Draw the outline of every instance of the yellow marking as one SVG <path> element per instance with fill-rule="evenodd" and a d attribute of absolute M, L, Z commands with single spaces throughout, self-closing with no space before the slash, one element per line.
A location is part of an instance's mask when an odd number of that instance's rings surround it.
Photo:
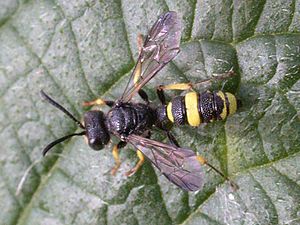
<path fill-rule="evenodd" d="M 102 105 L 106 105 L 105 101 L 100 98 L 97 99 L 92 101 L 83 102 L 83 105 L 86 106 Z"/>
<path fill-rule="evenodd" d="M 202 165 L 207 164 L 207 160 L 201 156 L 199 154 L 198 156 L 198 152 L 196 158 Z"/>
<path fill-rule="evenodd" d="M 141 74 L 142 67 L 142 63 L 140 62 L 138 62 L 135 69 L 134 74 L 134 84 L 136 85 L 140 78 Z"/>
<path fill-rule="evenodd" d="M 228 92 L 225 93 L 228 99 L 229 105 L 229 115 L 231 115 L 235 113 L 237 109 L 237 102 L 236 97 L 232 94 Z"/>
<path fill-rule="evenodd" d="M 139 150 L 137 150 L 137 155 L 140 161 L 144 161 L 144 157 L 143 153 Z"/>
<path fill-rule="evenodd" d="M 185 103 L 187 119 L 189 125 L 194 126 L 199 126 L 201 122 L 201 120 L 198 109 L 198 94 L 195 92 L 190 92 L 185 95 Z"/>
<path fill-rule="evenodd" d="M 143 44 L 144 40 L 143 42 L 143 37 L 141 33 L 139 33 L 137 39 L 137 41 L 139 53 L 140 54 L 142 50 Z"/>
<path fill-rule="evenodd" d="M 137 172 L 137 171 L 143 164 L 145 160 L 143 153 L 139 150 L 136 151 L 138 152 L 136 152 L 139 159 L 138 164 L 137 162 L 136 166 L 126 173 L 126 176 L 130 176 Z"/>
<path fill-rule="evenodd" d="M 174 123 L 174 118 L 172 112 L 172 102 L 169 102 L 167 106 L 167 116 L 169 120 L 173 123 Z"/>
<path fill-rule="evenodd" d="M 176 84 L 163 85 L 162 84 L 161 89 L 168 90 L 187 90 L 192 88 L 192 84 L 190 83 L 178 83 Z"/>
<path fill-rule="evenodd" d="M 119 158 L 119 151 L 117 145 L 114 145 L 112 152 L 115 162 L 115 165 L 111 171 L 111 174 L 114 175 L 115 175 L 121 164 L 121 162 Z"/>
<path fill-rule="evenodd" d="M 223 92 L 222 91 L 218 91 L 217 94 L 222 100 L 223 102 L 223 109 L 220 115 L 220 117 L 224 120 L 227 116 L 227 109 L 225 96 Z"/>

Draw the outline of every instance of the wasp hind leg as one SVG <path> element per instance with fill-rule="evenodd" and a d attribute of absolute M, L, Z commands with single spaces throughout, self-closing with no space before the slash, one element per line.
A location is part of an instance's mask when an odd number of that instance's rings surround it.
<path fill-rule="evenodd" d="M 197 157 L 197 160 L 201 163 L 199 164 L 206 165 L 216 172 L 217 173 L 227 181 L 229 182 L 231 186 L 235 191 L 239 189 L 239 186 L 233 181 L 229 178 L 223 173 L 212 165 L 204 158 L 201 156 L 197 154 L 196 159 Z"/>
<path fill-rule="evenodd" d="M 138 151 L 136 152 L 139 159 L 138 163 L 134 166 L 136 167 L 134 167 L 124 174 L 127 176 L 131 176 L 137 172 L 138 170 L 143 164 L 145 160 L 145 158 L 143 154 L 140 150 L 136 150 Z"/>
<path fill-rule="evenodd" d="M 177 147 L 181 147 L 180 146 L 176 139 L 170 131 L 165 131 L 168 138 L 171 144 Z"/>
<path fill-rule="evenodd" d="M 194 86 L 203 85 L 207 83 L 210 83 L 215 80 L 222 80 L 231 77 L 235 75 L 234 71 L 232 69 L 227 72 L 213 76 L 212 78 L 205 79 L 194 83 L 190 82 L 184 83 L 178 83 L 166 85 L 161 85 L 157 87 L 156 92 L 157 90 L 157 95 L 160 100 L 162 104 L 166 104 L 165 95 L 164 91 L 165 92 L 167 90 L 180 90 L 182 91 L 191 90 L 196 87 Z"/>
<path fill-rule="evenodd" d="M 115 175 L 119 168 L 121 164 L 121 161 L 119 157 L 119 149 L 125 147 L 127 143 L 122 141 L 121 141 L 116 145 L 114 145 L 112 152 L 114 158 L 115 164 L 115 165 L 111 170 L 111 175 Z"/>
<path fill-rule="evenodd" d="M 113 101 L 108 100 L 104 100 L 100 98 L 96 99 L 92 101 L 87 101 L 83 102 L 83 106 L 92 106 L 96 105 L 101 106 L 106 105 L 110 107 L 112 107 L 113 106 L 115 102 Z"/>
<path fill-rule="evenodd" d="M 192 83 L 176 83 L 178 84 L 161 85 L 159 85 L 156 89 L 157 95 L 159 99 L 163 105 L 166 105 L 165 92 L 165 90 L 188 90 L 192 88 L 193 87 Z"/>

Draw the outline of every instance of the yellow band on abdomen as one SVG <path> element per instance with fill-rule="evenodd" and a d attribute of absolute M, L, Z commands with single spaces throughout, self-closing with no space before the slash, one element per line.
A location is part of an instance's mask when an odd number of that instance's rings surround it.
<path fill-rule="evenodd" d="M 172 102 L 169 102 L 167 106 L 167 116 L 169 120 L 173 123 L 174 123 L 174 118 L 172 112 Z"/>
<path fill-rule="evenodd" d="M 198 109 L 198 94 L 195 92 L 190 92 L 185 95 L 185 103 L 187 120 L 189 125 L 194 126 L 199 126 L 201 122 L 201 120 Z"/>

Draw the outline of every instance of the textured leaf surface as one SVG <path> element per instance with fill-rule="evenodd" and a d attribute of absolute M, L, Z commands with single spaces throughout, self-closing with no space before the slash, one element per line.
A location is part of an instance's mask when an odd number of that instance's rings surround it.
<path fill-rule="evenodd" d="M 296 0 L 202 1 L 96 1 L 92 0 L 64 1 L 13 1 L 1 0 L 0 5 L 0 206 L 0 224 L 233 224 L 300 224 L 300 36 L 300 2 Z M 114 178 L 108 173 L 114 162 L 110 151 L 111 146 L 100 152 L 91 151 L 81 138 L 75 138 L 55 148 L 52 154 L 41 160 L 41 150 L 48 143 L 56 138 L 76 130 L 75 124 L 55 109 L 41 100 L 38 90 L 43 89 L 70 110 L 79 118 L 85 110 L 80 103 L 101 96 L 115 100 L 121 94 L 137 56 L 136 38 L 138 33 L 145 33 L 161 13 L 172 9 L 182 15 L 184 27 L 181 52 L 146 88 L 152 100 L 157 101 L 153 86 L 175 82 L 196 81 L 233 69 L 238 75 L 228 80 L 214 83 L 211 89 L 221 89 L 237 93 L 243 104 L 238 113 L 224 121 L 193 128 L 185 127 L 173 130 L 182 146 L 194 149 L 209 159 L 211 163 L 229 175 L 241 188 L 234 192 L 228 183 L 206 168 L 204 189 L 196 193 L 187 193 L 180 190 L 155 171 L 148 162 L 134 177 L 126 178 L 123 174 L 137 162 L 130 145 L 121 152 L 123 163 L 119 172 Z M 19 195 L 15 195 L 19 181 L 31 164 L 35 165 L 29 174 Z"/>

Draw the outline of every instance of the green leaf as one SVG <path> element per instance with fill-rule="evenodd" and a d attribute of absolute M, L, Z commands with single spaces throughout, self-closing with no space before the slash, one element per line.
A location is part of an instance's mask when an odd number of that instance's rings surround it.
<path fill-rule="evenodd" d="M 0 188 L 0 224 L 230 224 L 300 224 L 300 38 L 300 2 L 291 0 L 233 1 L 106 1 L 85 0 L 71 1 L 0 1 Z M 134 166 L 137 160 L 131 145 L 121 151 L 122 165 L 116 176 L 111 176 L 109 172 L 114 164 L 110 145 L 100 152 L 92 151 L 81 138 L 74 138 L 58 146 L 45 158 L 41 159 L 41 151 L 51 141 L 78 129 L 74 123 L 60 112 L 42 100 L 38 92 L 42 89 L 80 118 L 87 109 L 82 106 L 82 102 L 101 96 L 114 100 L 120 96 L 136 60 L 138 51 L 136 38 L 139 32 L 145 34 L 160 14 L 169 10 L 177 11 L 182 17 L 184 26 L 181 53 L 145 87 L 152 100 L 158 103 L 155 93 L 155 85 L 189 81 L 196 82 L 233 69 L 237 76 L 226 80 L 212 83 L 211 90 L 221 89 L 235 93 L 244 104 L 236 114 L 224 121 L 203 125 L 197 128 L 181 127 L 173 130 L 181 145 L 193 149 L 206 157 L 209 162 L 221 170 L 241 187 L 235 191 L 214 172 L 205 167 L 204 188 L 196 193 L 184 192 L 169 182 L 147 162 L 134 176 L 127 178 L 123 174 Z M 18 189 L 19 182 L 31 166 L 22 188 Z M 171 97 L 178 93 L 170 92 L 167 96 Z"/>

